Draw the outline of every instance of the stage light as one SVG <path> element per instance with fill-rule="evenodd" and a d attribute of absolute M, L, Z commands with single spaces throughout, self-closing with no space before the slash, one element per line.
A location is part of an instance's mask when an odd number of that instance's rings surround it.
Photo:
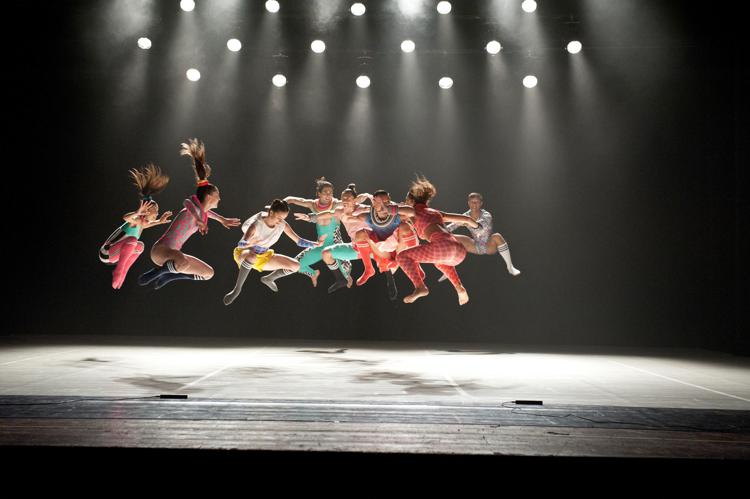
<path fill-rule="evenodd" d="M 286 77 L 284 75 L 280 74 L 276 74 L 272 79 L 272 83 L 277 87 L 282 87 L 286 85 L 287 81 Z"/>
<path fill-rule="evenodd" d="M 494 40 L 487 43 L 486 47 L 486 51 L 490 54 L 495 55 L 499 53 L 502 48 L 501 44 Z"/>
<path fill-rule="evenodd" d="M 411 40 L 406 40 L 401 43 L 401 50 L 406 53 L 410 53 L 414 51 L 415 49 L 415 43 Z"/>
<path fill-rule="evenodd" d="M 200 72 L 197 69 L 191 68 L 187 70 L 186 75 L 189 80 L 194 82 L 199 80 L 201 76 Z"/>
<path fill-rule="evenodd" d="M 146 50 L 151 48 L 152 45 L 151 40 L 145 37 L 141 37 L 143 38 L 139 38 L 137 43 L 140 48 Z"/>
<path fill-rule="evenodd" d="M 268 12 L 275 13 L 279 11 L 280 7 L 280 5 L 278 1 L 274 0 L 269 0 L 265 2 L 265 7 Z"/>
<path fill-rule="evenodd" d="M 364 14 L 366 12 L 366 8 L 364 4 L 360 3 L 353 3 L 351 7 L 351 13 L 356 16 L 360 16 Z"/>
<path fill-rule="evenodd" d="M 326 47 L 325 43 L 321 40 L 314 40 L 311 44 L 311 50 L 316 53 L 321 53 L 325 51 Z"/>
<path fill-rule="evenodd" d="M 439 84 L 440 88 L 445 89 L 449 89 L 453 86 L 453 82 L 452 78 L 448 77 L 443 77 L 439 80 Z"/>
<path fill-rule="evenodd" d="M 577 41 L 572 41 L 568 43 L 567 47 L 567 51 L 572 54 L 576 54 L 580 52 L 582 48 L 582 46 L 581 42 Z"/>
<path fill-rule="evenodd" d="M 367 88 L 369 87 L 371 82 L 369 77 L 364 75 L 360 75 L 356 80 L 356 84 L 361 88 Z"/>
<path fill-rule="evenodd" d="M 538 81 L 536 77 L 532 75 L 529 75 L 523 78 L 523 85 L 528 88 L 533 88 L 537 85 Z"/>
<path fill-rule="evenodd" d="M 536 1 L 532 0 L 524 0 L 521 5 L 522 9 L 526 12 L 531 13 L 535 11 L 537 7 L 537 5 Z"/>
<path fill-rule="evenodd" d="M 447 14 L 451 12 L 452 6 L 450 2 L 446 1 L 440 1 L 437 6 L 437 11 L 441 14 Z"/>
<path fill-rule="evenodd" d="M 180 5 L 181 9 L 184 11 L 189 12 L 194 10 L 195 6 L 195 1 L 193 0 L 181 0 Z"/>
<path fill-rule="evenodd" d="M 234 52 L 238 52 L 241 48 L 242 46 L 241 42 L 237 39 L 229 39 L 227 43 L 227 47 L 230 51 Z"/>

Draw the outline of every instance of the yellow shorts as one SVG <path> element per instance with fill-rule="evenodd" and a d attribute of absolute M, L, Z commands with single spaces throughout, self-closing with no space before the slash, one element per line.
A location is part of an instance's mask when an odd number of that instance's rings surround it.
<path fill-rule="evenodd" d="M 254 262 L 251 267 L 261 272 L 263 271 L 263 267 L 269 262 L 274 255 L 274 250 L 270 249 L 263 253 L 256 254 L 256 258 Z M 241 256 L 242 252 L 249 248 L 238 248 L 234 248 L 233 257 L 238 266 L 241 266 L 242 261 Z"/>

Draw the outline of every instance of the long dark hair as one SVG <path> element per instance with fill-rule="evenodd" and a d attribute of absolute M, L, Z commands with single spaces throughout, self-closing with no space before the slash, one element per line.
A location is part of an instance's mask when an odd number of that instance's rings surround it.
<path fill-rule="evenodd" d="M 202 203 L 206 196 L 219 190 L 215 185 L 208 183 L 208 178 L 210 177 L 212 169 L 205 161 L 205 146 L 198 138 L 192 138 L 186 143 L 181 144 L 180 155 L 190 156 L 192 159 L 192 163 L 197 183 L 196 196 Z"/>

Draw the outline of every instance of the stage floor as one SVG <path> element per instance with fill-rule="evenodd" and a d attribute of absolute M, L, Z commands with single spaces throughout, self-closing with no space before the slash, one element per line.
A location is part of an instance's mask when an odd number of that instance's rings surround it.
<path fill-rule="evenodd" d="M 0 338 L 0 446 L 71 446 L 121 448 L 225 449 L 476 455 L 750 459 L 750 359 L 705 350 L 521 347 L 510 345 L 378 343 L 179 338 L 10 336 Z M 520 400 L 542 400 L 542 406 L 516 404 Z M 162 399 L 159 395 L 188 395 L 186 400 Z"/>

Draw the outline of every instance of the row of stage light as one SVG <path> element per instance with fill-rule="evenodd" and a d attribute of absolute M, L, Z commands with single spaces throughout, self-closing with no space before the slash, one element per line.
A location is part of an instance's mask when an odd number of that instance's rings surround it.
<path fill-rule="evenodd" d="M 450 2 L 446 1 L 438 1 L 436 8 L 437 12 L 443 15 L 449 14 L 452 10 L 452 6 Z M 364 15 L 366 11 L 366 6 L 360 2 L 356 2 L 351 5 L 350 11 L 353 15 L 358 16 Z M 521 2 L 521 7 L 524 12 L 531 13 L 536 10 L 537 4 L 535 0 L 525 0 Z M 279 12 L 281 6 L 277 0 L 268 0 L 265 4 L 266 11 L 273 13 Z M 190 12 L 195 9 L 196 3 L 194 0 L 181 0 L 180 5 L 183 11 Z"/>
<path fill-rule="evenodd" d="M 487 53 L 494 56 L 500 53 L 502 46 L 497 40 L 490 40 L 485 47 Z M 326 43 L 321 40 L 314 40 L 310 46 L 311 50 L 318 55 L 326 51 Z M 567 43 L 566 50 L 573 55 L 581 52 L 582 46 L 580 41 L 575 40 Z M 227 40 L 227 48 L 233 52 L 239 52 L 242 47 L 241 41 L 235 38 Z M 411 53 L 415 51 L 417 45 L 411 40 L 404 40 L 401 44 L 401 50 L 405 53 Z M 283 87 L 288 82 L 284 74 L 275 74 L 270 81 L 277 87 Z M 521 81 L 526 88 L 534 88 L 539 80 L 533 75 L 526 75 Z M 450 2 L 440 1 L 437 5 L 437 11 L 441 14 L 445 15 L 450 13 L 452 9 Z M 371 83 L 369 76 L 360 74 L 355 81 L 359 88 L 368 88 Z M 187 80 L 195 82 L 201 79 L 200 70 L 191 68 L 186 71 Z M 537 3 L 533 0 L 524 0 L 521 4 L 522 9 L 528 13 L 535 12 Z M 366 12 L 366 7 L 361 3 L 353 3 L 350 10 L 353 15 L 360 16 Z M 438 86 L 443 89 L 450 89 L 453 85 L 453 79 L 447 76 L 442 76 L 438 82 Z M 266 10 L 272 13 L 280 11 L 280 3 L 275 0 L 268 0 L 265 4 Z M 195 7 L 195 0 L 181 0 L 180 5 L 183 10 L 187 12 L 193 11 Z M 138 46 L 142 49 L 147 50 L 151 48 L 152 44 L 151 40 L 146 37 L 138 38 Z"/>

